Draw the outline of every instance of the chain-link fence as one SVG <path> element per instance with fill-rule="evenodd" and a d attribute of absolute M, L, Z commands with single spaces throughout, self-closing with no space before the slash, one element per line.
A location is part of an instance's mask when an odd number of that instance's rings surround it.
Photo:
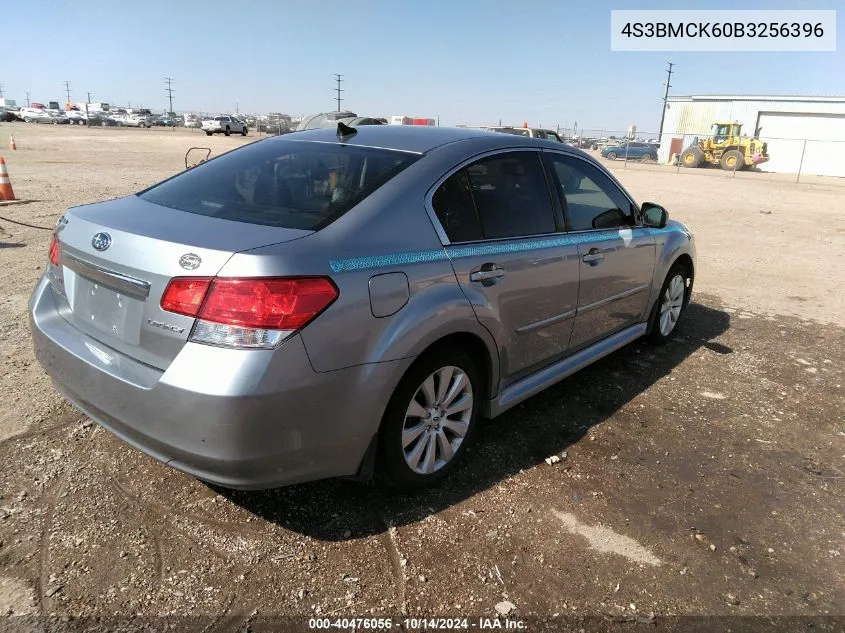
<path fill-rule="evenodd" d="M 754 138 L 742 135 L 738 144 L 730 142 L 729 132 L 719 135 L 726 130 L 708 130 L 695 133 L 688 131 L 677 132 L 664 130 L 663 133 L 638 131 L 632 138 L 626 130 L 584 129 L 575 134 L 563 135 L 567 142 L 592 153 L 612 167 L 661 171 L 671 170 L 679 174 L 737 177 L 799 182 L 811 184 L 833 184 L 845 186 L 845 141 L 819 139 L 774 137 L 762 135 Z"/>

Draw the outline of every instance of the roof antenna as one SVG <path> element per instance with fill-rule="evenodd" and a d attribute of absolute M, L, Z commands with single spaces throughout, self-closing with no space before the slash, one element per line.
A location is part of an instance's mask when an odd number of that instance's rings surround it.
<path fill-rule="evenodd" d="M 342 141 L 349 137 L 353 136 L 357 133 L 357 129 L 346 125 L 342 122 L 338 122 L 337 130 L 337 134 L 338 138 Z"/>

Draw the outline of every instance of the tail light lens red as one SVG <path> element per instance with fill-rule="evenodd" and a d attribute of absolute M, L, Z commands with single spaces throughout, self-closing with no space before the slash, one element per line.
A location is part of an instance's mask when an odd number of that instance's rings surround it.
<path fill-rule="evenodd" d="M 198 277 L 194 278 L 175 278 L 170 281 L 162 296 L 160 305 L 163 310 L 192 317 L 196 317 L 212 279 L 208 277 Z"/>
<path fill-rule="evenodd" d="M 161 306 L 164 310 L 198 318 L 192 336 L 192 340 L 236 347 L 272 347 L 289 335 L 308 324 L 337 299 L 339 293 L 332 280 L 323 277 L 303 278 L 174 278 L 168 285 L 161 299 Z"/>
<path fill-rule="evenodd" d="M 51 236 L 48 253 L 49 253 L 49 259 L 50 263 L 54 266 L 59 266 L 59 246 L 56 234 L 54 232 Z"/>
<path fill-rule="evenodd" d="M 203 320 L 237 326 L 281 330 L 296 330 L 302 328 L 333 302 L 338 296 L 337 289 L 331 281 L 325 278 L 258 279 L 218 279 L 214 280 L 207 298 L 200 310 L 198 317 Z"/>

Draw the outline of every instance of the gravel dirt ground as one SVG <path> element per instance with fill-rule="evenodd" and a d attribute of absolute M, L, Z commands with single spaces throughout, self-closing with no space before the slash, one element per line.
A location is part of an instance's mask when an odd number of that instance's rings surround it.
<path fill-rule="evenodd" d="M 16 194 L 31 203 L 0 207 L 0 343 L 0 609 L 2 630 L 118 630 L 165 630 L 219 631 L 308 630 L 306 617 L 466 616 L 520 620 L 527 630 L 591 630 L 614 626 L 662 628 L 765 630 L 763 617 L 816 616 L 816 621 L 779 621 L 781 629 L 843 630 L 845 623 L 845 376 L 844 188 L 837 184 L 799 184 L 748 174 L 732 179 L 715 170 L 689 176 L 666 169 L 612 169 L 638 199 L 659 201 L 695 232 L 699 257 L 694 299 L 673 341 L 660 348 L 636 342 L 483 426 L 467 462 L 442 488 L 413 496 L 391 494 L 374 485 L 331 480 L 260 493 L 212 489 L 129 448 L 62 402 L 33 358 L 26 314 L 28 295 L 43 269 L 50 232 L 9 223 L 8 219 L 50 228 L 65 207 L 128 194 L 181 170 L 185 151 L 193 145 L 210 147 L 215 155 L 256 138 L 208 137 L 187 131 L 94 129 L 13 124 L 0 126 L 0 139 L 14 132 L 18 151 L 3 151 Z"/>

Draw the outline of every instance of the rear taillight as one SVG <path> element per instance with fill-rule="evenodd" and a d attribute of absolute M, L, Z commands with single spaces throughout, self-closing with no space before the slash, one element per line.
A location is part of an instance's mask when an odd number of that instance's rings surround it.
<path fill-rule="evenodd" d="M 51 236 L 49 247 L 49 259 L 50 263 L 54 266 L 59 266 L 59 246 L 57 238 L 55 232 Z"/>
<path fill-rule="evenodd" d="M 161 309 L 198 318 L 190 338 L 194 341 L 232 347 L 249 347 L 270 348 L 305 326 L 337 299 L 339 291 L 330 279 L 320 277 L 310 278 L 176 278 L 169 283 L 161 301 Z"/>
<path fill-rule="evenodd" d="M 192 317 L 196 317 L 212 279 L 208 277 L 198 277 L 194 278 L 175 278 L 170 281 L 162 296 L 160 305 L 163 310 Z"/>

